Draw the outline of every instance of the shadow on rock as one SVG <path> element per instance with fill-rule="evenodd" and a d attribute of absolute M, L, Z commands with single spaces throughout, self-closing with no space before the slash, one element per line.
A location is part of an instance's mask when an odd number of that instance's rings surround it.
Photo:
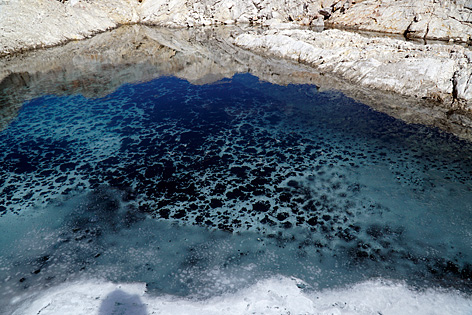
<path fill-rule="evenodd" d="M 108 295 L 101 304 L 100 309 L 98 314 L 101 315 L 124 314 L 125 315 L 147 315 L 147 308 L 138 295 L 132 295 L 125 292 L 121 290 L 115 290 Z"/>

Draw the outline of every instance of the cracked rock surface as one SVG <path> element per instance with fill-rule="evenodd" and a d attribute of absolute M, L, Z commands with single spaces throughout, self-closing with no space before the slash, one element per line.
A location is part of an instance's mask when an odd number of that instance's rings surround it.
<path fill-rule="evenodd" d="M 457 107 L 468 111 L 472 110 L 472 87 L 471 83 L 472 57 L 472 51 L 459 45 L 421 45 L 410 42 L 388 38 L 366 37 L 359 34 L 334 29 L 321 32 L 315 32 L 308 30 L 269 30 L 261 34 L 242 34 L 233 41 L 237 45 L 260 53 L 293 60 L 307 64 L 321 71 L 338 75 L 356 84 L 385 91 L 390 91 L 419 99 L 425 99 L 436 100 L 449 107 Z"/>
<path fill-rule="evenodd" d="M 469 42 L 472 37 L 472 1 L 468 0 L 426 0 L 422 1 L 404 0 L 397 1 L 393 0 L 382 1 L 374 0 L 367 0 L 363 1 L 356 1 L 352 4 L 353 1 L 332 1 L 331 7 L 336 7 L 336 3 L 343 2 L 348 4 L 341 9 L 337 10 L 329 17 L 329 24 L 339 27 L 346 27 L 361 30 L 374 31 L 397 34 L 403 34 L 409 38 L 415 38 L 449 40 L 464 42 Z"/>

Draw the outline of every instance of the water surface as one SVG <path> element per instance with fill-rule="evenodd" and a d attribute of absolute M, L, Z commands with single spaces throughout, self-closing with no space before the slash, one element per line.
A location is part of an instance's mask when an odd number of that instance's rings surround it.
<path fill-rule="evenodd" d="M 260 81 L 250 74 L 238 74 L 231 78 L 204 85 L 195 85 L 174 77 L 163 77 L 139 84 L 126 84 L 107 96 L 93 99 L 77 95 L 61 96 L 45 95 L 25 103 L 14 121 L 0 133 L 0 260 L 1 298 L 5 304 L 24 294 L 78 279 L 101 279 L 119 282 L 144 282 L 150 294 L 167 294 L 199 299 L 235 292 L 276 275 L 295 277 L 303 282 L 303 290 L 334 289 L 378 278 L 402 283 L 421 291 L 429 288 L 455 290 L 470 297 L 472 270 L 472 144 L 427 126 L 410 125 L 373 110 L 335 91 L 321 92 L 313 85 L 279 86 Z"/>

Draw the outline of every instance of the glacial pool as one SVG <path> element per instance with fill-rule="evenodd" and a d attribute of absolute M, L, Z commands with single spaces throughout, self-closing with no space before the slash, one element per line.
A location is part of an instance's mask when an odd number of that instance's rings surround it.
<path fill-rule="evenodd" d="M 102 281 L 114 283 L 143 283 L 148 295 L 156 297 L 170 296 L 186 303 L 208 301 L 223 296 L 233 296 L 278 277 L 295 281 L 300 294 L 339 292 L 360 285 L 400 286 L 412 294 L 427 292 L 451 297 L 455 313 L 472 314 L 472 144 L 447 133 L 425 126 L 408 124 L 376 111 L 335 91 L 319 91 L 315 85 L 273 85 L 248 74 L 237 74 L 210 84 L 196 85 L 171 76 L 140 83 L 123 85 L 105 97 L 89 98 L 79 95 L 58 96 L 45 95 L 24 103 L 16 119 L 0 133 L 0 304 L 12 312 L 31 297 L 68 283 Z M 445 313 L 429 306 L 435 298 L 418 305 L 420 311 Z M 322 313 L 314 301 L 313 314 Z M 341 311 L 347 307 L 340 304 L 332 307 Z M 311 313 L 300 308 L 297 313 Z"/>

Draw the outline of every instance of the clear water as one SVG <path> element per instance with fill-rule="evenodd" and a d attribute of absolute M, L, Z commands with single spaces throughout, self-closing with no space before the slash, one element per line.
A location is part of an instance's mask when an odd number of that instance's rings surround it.
<path fill-rule="evenodd" d="M 119 282 L 145 282 L 148 292 L 202 299 L 240 290 L 275 275 L 292 276 L 302 280 L 304 290 L 335 288 L 379 278 L 403 282 L 416 289 L 439 288 L 458 290 L 469 297 L 472 291 L 472 144 L 426 126 L 408 125 L 335 92 L 319 92 L 314 85 L 278 86 L 262 82 L 247 73 L 207 85 L 194 85 L 173 77 L 159 78 L 149 82 L 125 85 L 104 98 L 88 99 L 79 95 L 61 96 L 46 95 L 24 104 L 16 120 L 0 133 L 0 260 L 1 302 L 5 305 L 18 296 L 77 279 L 100 279 Z"/>

